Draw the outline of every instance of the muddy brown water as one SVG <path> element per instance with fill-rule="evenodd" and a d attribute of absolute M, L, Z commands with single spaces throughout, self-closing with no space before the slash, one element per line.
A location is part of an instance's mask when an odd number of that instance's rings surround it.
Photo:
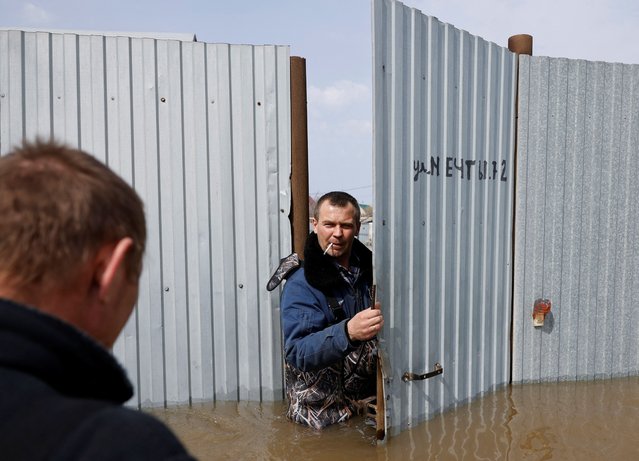
<path fill-rule="evenodd" d="M 170 426 L 193 455 L 202 460 L 330 460 L 518 460 L 532 461 L 551 460 L 639 460 L 639 377 L 586 382 L 516 385 L 507 387 L 445 413 L 387 440 L 384 444 L 375 444 L 375 429 L 362 418 L 356 418 L 346 423 L 317 431 L 294 424 L 284 417 L 285 403 L 222 402 L 164 409 L 147 410 Z"/>

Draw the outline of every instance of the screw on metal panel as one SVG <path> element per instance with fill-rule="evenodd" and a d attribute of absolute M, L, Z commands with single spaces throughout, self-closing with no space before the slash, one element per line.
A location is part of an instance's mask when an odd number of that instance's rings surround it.
<path fill-rule="evenodd" d="M 241 290 L 243 288 L 243 284 L 240 284 L 238 285 Z"/>
<path fill-rule="evenodd" d="M 164 97 L 163 97 L 159 100 L 163 103 L 166 102 L 166 98 Z"/>
<path fill-rule="evenodd" d="M 259 106 L 261 106 L 261 102 L 258 101 L 257 104 Z"/>
<path fill-rule="evenodd" d="M 164 291 L 167 292 L 169 292 L 169 287 L 165 287 Z"/>

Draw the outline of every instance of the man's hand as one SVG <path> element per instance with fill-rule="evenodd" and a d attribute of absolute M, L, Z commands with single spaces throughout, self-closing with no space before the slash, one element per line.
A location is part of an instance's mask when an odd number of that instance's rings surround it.
<path fill-rule="evenodd" d="M 383 315 L 379 306 L 379 302 L 375 304 L 376 309 L 368 308 L 359 312 L 347 322 L 347 330 L 350 340 L 355 341 L 365 341 L 375 337 L 382 327 L 384 323 Z"/>

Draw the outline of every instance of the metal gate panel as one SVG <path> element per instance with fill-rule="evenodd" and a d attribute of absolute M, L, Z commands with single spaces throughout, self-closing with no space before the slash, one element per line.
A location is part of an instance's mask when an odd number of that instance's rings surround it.
<path fill-rule="evenodd" d="M 376 279 L 386 319 L 381 346 L 387 357 L 387 425 L 393 433 L 504 384 L 509 380 L 509 336 L 511 316 L 511 286 L 514 130 L 516 59 L 509 51 L 392 0 L 373 0 L 374 160 L 375 216 L 374 257 Z M 433 369 L 440 362 L 444 373 L 425 381 L 402 381 L 405 372 L 423 373 Z"/>

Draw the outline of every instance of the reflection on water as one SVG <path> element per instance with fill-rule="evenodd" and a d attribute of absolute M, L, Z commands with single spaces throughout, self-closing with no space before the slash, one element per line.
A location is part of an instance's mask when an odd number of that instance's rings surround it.
<path fill-rule="evenodd" d="M 517 385 L 506 388 L 438 416 L 379 445 L 375 444 L 375 430 L 362 417 L 318 432 L 290 422 L 284 417 L 284 404 L 234 403 L 199 404 L 188 407 L 147 410 L 171 426 L 194 456 L 202 460 L 331 460 L 517 460 L 639 460 L 639 377 L 590 382 Z"/>

